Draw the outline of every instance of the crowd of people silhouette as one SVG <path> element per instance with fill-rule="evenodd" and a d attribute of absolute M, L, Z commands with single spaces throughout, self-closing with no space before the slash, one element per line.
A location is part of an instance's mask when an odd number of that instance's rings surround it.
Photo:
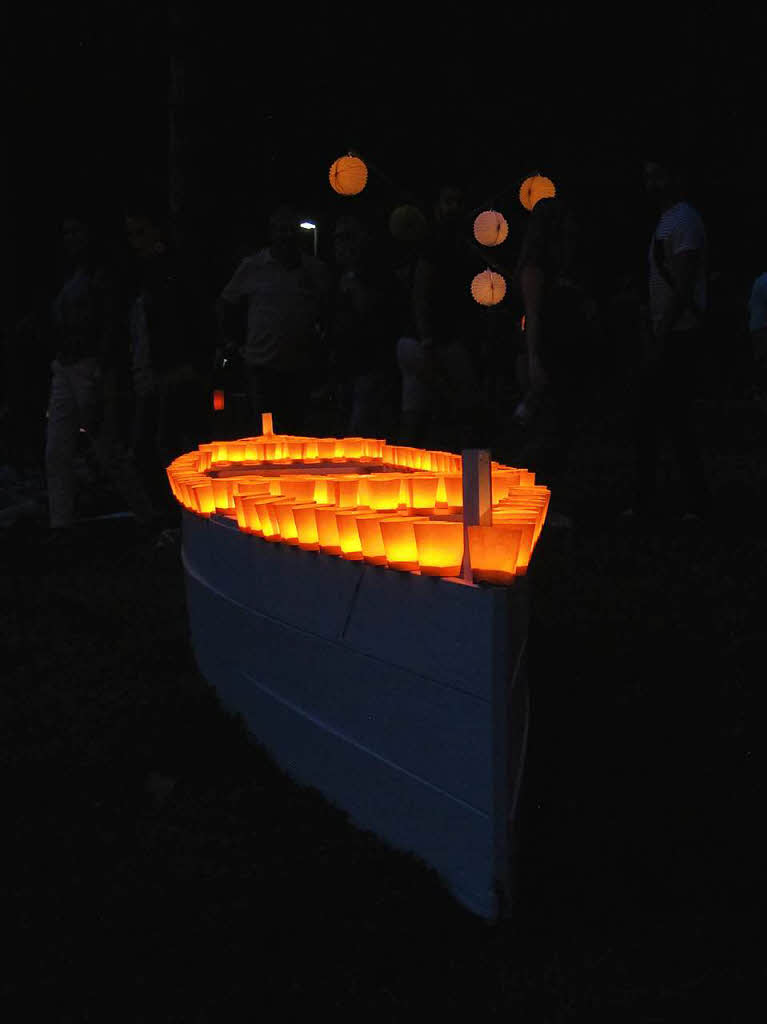
<path fill-rule="evenodd" d="M 626 413 L 627 436 L 636 453 L 636 497 L 626 517 L 653 517 L 658 505 L 656 478 L 660 443 L 671 441 L 683 490 L 682 517 L 701 519 L 710 511 L 711 491 L 692 413 L 701 369 L 723 330 L 739 336 L 747 356 L 736 386 L 754 400 L 764 395 L 767 274 L 754 267 L 746 309 L 721 301 L 721 273 L 713 271 L 704 215 L 688 201 L 682 165 L 664 153 L 648 153 L 642 169 L 654 221 L 643 277 L 627 268 L 613 293 L 599 298 L 585 225 L 565 197 L 543 198 L 533 207 L 511 264 L 492 264 L 508 278 L 508 295 L 501 306 L 488 309 L 475 302 L 468 284 L 492 259 L 473 239 L 471 206 L 461 182 L 444 180 L 430 200 L 387 212 L 355 207 L 335 218 L 328 253 L 310 247 L 296 206 L 282 203 L 267 212 L 268 236 L 240 259 L 233 255 L 228 281 L 201 281 L 186 253 L 178 251 L 166 210 L 146 201 L 122 204 L 117 248 L 100 212 L 68 209 L 60 222 L 60 268 L 55 287 L 7 329 L 4 348 L 5 462 L 21 477 L 38 463 L 44 475 L 51 546 L 68 545 L 81 518 L 83 461 L 149 532 L 177 521 L 163 469 L 174 457 L 206 440 L 257 434 L 262 411 L 272 411 L 282 432 L 323 436 L 378 436 L 402 443 L 456 451 L 487 446 L 510 462 L 533 470 L 557 495 L 579 435 L 579 411 L 612 377 L 631 376 L 634 408 Z M 213 409 L 212 391 L 223 392 L 222 408 Z"/>

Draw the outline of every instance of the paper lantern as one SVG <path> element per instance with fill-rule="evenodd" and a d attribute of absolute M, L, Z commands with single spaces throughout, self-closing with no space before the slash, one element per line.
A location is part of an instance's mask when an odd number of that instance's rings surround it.
<path fill-rule="evenodd" d="M 192 497 L 193 506 L 201 515 L 208 516 L 216 512 L 216 506 L 213 487 L 210 479 L 203 482 L 192 484 L 189 489 Z"/>
<path fill-rule="evenodd" d="M 338 509 L 334 506 L 320 507 L 316 508 L 316 519 L 319 544 L 322 551 L 328 554 L 340 555 L 342 552 L 336 519 Z"/>
<path fill-rule="evenodd" d="M 336 512 L 336 522 L 340 546 L 343 557 L 349 560 L 363 560 L 362 545 L 356 520 L 358 513 L 347 510 Z"/>
<path fill-rule="evenodd" d="M 538 517 L 536 512 L 508 508 L 499 510 L 494 508 L 492 512 L 493 525 L 504 525 L 516 527 L 521 531 L 517 558 L 516 573 L 524 576 L 529 565 L 535 541 Z"/>
<path fill-rule="evenodd" d="M 479 214 L 474 221 L 474 238 L 481 244 L 487 246 L 496 246 L 502 244 L 508 236 L 508 224 L 503 215 L 492 209 Z"/>
<path fill-rule="evenodd" d="M 233 495 L 234 487 L 232 478 L 212 478 L 211 481 L 216 509 L 234 509 Z"/>
<path fill-rule="evenodd" d="M 261 527 L 261 534 L 264 539 L 273 542 L 278 542 L 282 539 L 280 528 L 280 523 L 277 514 L 277 505 L 291 500 L 278 497 L 262 504 L 259 509 L 259 515 Z"/>
<path fill-rule="evenodd" d="M 427 221 L 423 214 L 415 205 L 405 204 L 394 209 L 391 213 L 389 219 L 389 229 L 392 236 L 399 241 L 413 243 L 421 241 L 425 238 L 428 232 Z"/>
<path fill-rule="evenodd" d="M 475 276 L 471 284 L 471 293 L 476 302 L 484 306 L 494 306 L 501 302 L 506 293 L 506 283 L 504 278 L 499 274 L 488 269 Z"/>
<path fill-rule="evenodd" d="M 426 520 L 414 523 L 414 528 L 420 572 L 426 575 L 445 576 L 455 576 L 459 574 L 463 558 L 464 544 L 464 529 L 462 521 L 451 522 Z"/>
<path fill-rule="evenodd" d="M 349 155 L 338 158 L 331 166 L 329 176 L 331 186 L 337 194 L 348 196 L 359 194 L 366 186 L 368 173 L 366 165 L 360 158 Z"/>
<path fill-rule="evenodd" d="M 381 520 L 387 517 L 371 512 L 356 515 L 356 522 L 361 544 L 363 559 L 370 564 L 379 565 L 386 565 L 387 561 L 385 548 L 381 531 Z"/>
<path fill-rule="evenodd" d="M 282 491 L 285 495 L 294 499 L 298 502 L 306 503 L 314 500 L 314 494 L 316 486 L 316 479 L 313 477 L 295 475 L 281 482 Z"/>
<path fill-rule="evenodd" d="M 293 506 L 288 503 L 279 503 L 271 507 L 276 514 L 279 527 L 279 534 L 282 541 L 290 545 L 298 545 L 298 537 L 296 524 L 294 518 Z"/>
<path fill-rule="evenodd" d="M 388 565 L 392 568 L 407 571 L 413 571 L 419 569 L 417 546 L 414 529 L 414 523 L 421 521 L 419 517 L 399 516 L 385 517 L 380 522 L 382 537 Z"/>
<path fill-rule="evenodd" d="M 505 523 L 491 526 L 468 526 L 468 533 L 471 567 L 475 581 L 506 585 L 512 582 L 516 574 L 518 554 L 522 531 L 518 525 Z"/>
<path fill-rule="evenodd" d="M 360 489 L 363 482 L 363 476 L 350 474 L 345 478 L 339 478 L 338 483 L 338 494 L 337 503 L 340 508 L 345 509 L 358 509 L 360 506 L 367 507 L 365 502 L 360 496 Z"/>
<path fill-rule="evenodd" d="M 521 204 L 526 210 L 531 211 L 539 200 L 545 198 L 554 198 L 556 195 L 556 189 L 553 182 L 549 178 L 539 175 L 534 175 L 525 179 L 520 188 L 519 197 Z"/>
<path fill-rule="evenodd" d="M 316 518 L 316 506 L 312 502 L 300 505 L 296 504 L 293 508 L 293 516 L 297 531 L 298 545 L 301 549 L 317 551 L 320 549 Z"/>
<path fill-rule="evenodd" d="M 445 496 L 444 500 L 450 508 L 459 509 L 463 507 L 463 481 L 462 474 L 458 473 L 452 473 L 450 474 L 445 474 L 443 478 Z M 438 487 L 438 498 L 440 494 L 440 490 Z"/>
<path fill-rule="evenodd" d="M 225 394 L 223 389 L 215 389 L 213 392 L 213 407 L 214 411 L 220 411 L 225 409 Z"/>
<path fill-rule="evenodd" d="M 427 575 L 455 577 L 460 573 L 463 539 L 461 458 L 455 454 L 385 444 L 382 440 L 365 438 L 308 438 L 274 434 L 208 443 L 175 459 L 166 472 L 174 496 L 188 511 L 201 516 L 227 516 L 242 530 L 267 540 L 405 571 L 420 571 Z M 489 534 L 475 533 L 473 567 L 477 581 L 504 583 L 525 572 L 544 523 L 550 499 L 549 488 L 536 483 L 533 471 L 491 462 L 492 524 Z M 320 472 L 297 465 L 308 458 L 326 463 Z M 359 462 L 380 463 L 383 472 L 365 473 Z M 345 463 L 344 469 L 327 476 L 330 460 Z M 263 453 L 271 465 L 245 457 Z M 293 461 L 289 469 L 279 467 Z"/>
<path fill-rule="evenodd" d="M 405 479 L 407 504 L 414 510 L 430 510 L 436 506 L 439 478 L 431 474 L 427 475 L 415 474 Z"/>
<path fill-rule="evenodd" d="M 364 482 L 363 495 L 359 498 L 374 511 L 394 511 L 399 507 L 400 501 L 403 477 L 398 474 L 380 474 L 382 475 L 371 476 Z"/>

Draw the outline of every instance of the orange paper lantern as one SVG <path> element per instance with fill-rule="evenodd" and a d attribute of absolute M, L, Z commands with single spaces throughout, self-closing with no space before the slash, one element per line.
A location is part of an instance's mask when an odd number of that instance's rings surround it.
<path fill-rule="evenodd" d="M 368 512 L 359 514 L 356 518 L 358 532 L 360 539 L 363 557 L 366 562 L 377 565 L 386 565 L 387 559 L 381 531 L 381 520 L 386 517 L 377 514 Z"/>
<path fill-rule="evenodd" d="M 508 236 L 508 224 L 503 215 L 492 209 L 479 214 L 474 221 L 474 236 L 477 242 L 486 246 L 496 246 L 502 244 Z"/>
<path fill-rule="evenodd" d="M 469 526 L 468 531 L 470 558 L 474 580 L 504 585 L 511 583 L 516 575 L 518 555 L 522 531 L 521 527 L 510 523 L 488 526 Z"/>
<path fill-rule="evenodd" d="M 464 542 L 464 532 L 463 521 L 427 521 L 413 523 L 420 571 L 425 575 L 446 576 L 455 576 L 459 574 L 463 558 Z"/>
<path fill-rule="evenodd" d="M 331 166 L 329 176 L 331 186 L 338 194 L 347 196 L 359 194 L 366 186 L 368 173 L 365 163 L 357 157 L 349 155 L 338 158 Z"/>
<path fill-rule="evenodd" d="M 419 566 L 414 524 L 421 521 L 418 517 L 398 516 L 386 517 L 380 521 L 381 532 L 387 561 L 391 568 L 407 571 L 417 570 Z"/>
<path fill-rule="evenodd" d="M 473 297 L 481 306 L 496 306 L 504 298 L 506 291 L 506 283 L 503 276 L 488 269 L 475 276 L 471 284 L 471 292 Z"/>
<path fill-rule="evenodd" d="M 556 189 L 553 182 L 549 178 L 539 175 L 534 175 L 525 179 L 520 188 L 519 197 L 521 204 L 526 210 L 531 211 L 539 200 L 545 198 L 554 198 L 556 195 Z"/>
<path fill-rule="evenodd" d="M 298 545 L 301 549 L 318 551 L 320 548 L 316 517 L 316 505 L 307 503 L 293 506 L 293 515 L 297 531 Z"/>

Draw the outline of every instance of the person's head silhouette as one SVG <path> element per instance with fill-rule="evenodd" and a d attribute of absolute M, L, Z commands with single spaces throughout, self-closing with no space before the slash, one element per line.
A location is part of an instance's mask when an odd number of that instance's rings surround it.
<path fill-rule="evenodd" d="M 274 209 L 269 218 L 270 251 L 275 260 L 287 268 L 296 267 L 300 262 L 300 238 L 299 215 L 296 209 L 290 205 L 284 204 Z"/>
<path fill-rule="evenodd" d="M 167 234 L 163 215 L 151 205 L 142 203 L 127 206 L 125 217 L 125 225 L 128 242 L 140 260 L 148 261 L 163 254 L 167 248 Z"/>
<path fill-rule="evenodd" d="M 687 177 L 686 166 L 682 157 L 670 150 L 662 148 L 657 152 L 650 150 L 643 161 L 643 172 L 645 191 L 653 207 L 659 210 L 667 209 L 682 199 L 685 194 Z"/>
<path fill-rule="evenodd" d="M 464 194 L 462 189 L 457 183 L 445 183 L 439 189 L 434 207 L 435 219 L 438 224 L 454 224 L 458 222 L 464 213 Z"/>

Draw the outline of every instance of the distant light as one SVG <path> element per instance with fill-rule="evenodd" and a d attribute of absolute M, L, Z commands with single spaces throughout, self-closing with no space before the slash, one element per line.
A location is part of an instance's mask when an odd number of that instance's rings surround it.
<path fill-rule="evenodd" d="M 307 230 L 316 230 L 316 224 L 312 222 L 308 221 L 304 221 L 300 223 L 300 228 Z"/>

